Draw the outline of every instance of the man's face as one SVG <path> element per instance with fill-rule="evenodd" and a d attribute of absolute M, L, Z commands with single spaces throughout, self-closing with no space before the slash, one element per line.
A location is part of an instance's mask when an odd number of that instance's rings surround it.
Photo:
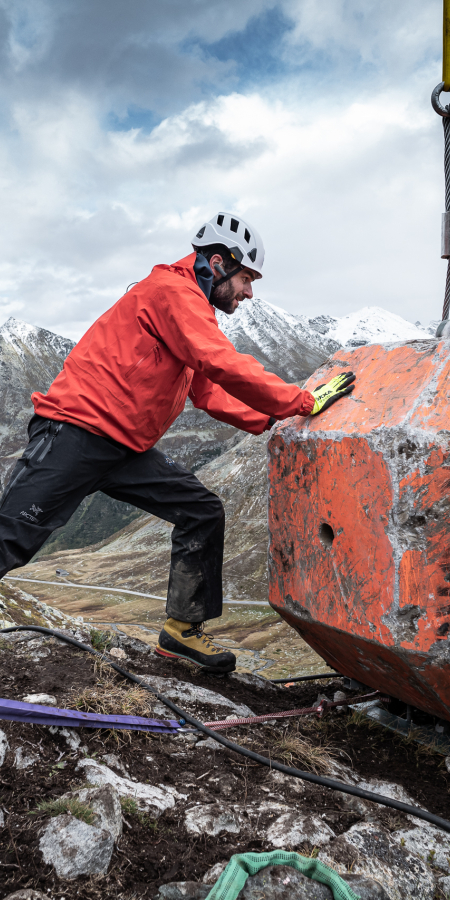
<path fill-rule="evenodd" d="M 213 292 L 212 299 L 214 306 L 229 315 L 233 314 L 238 307 L 239 303 L 245 299 L 249 299 L 253 298 L 252 283 L 254 279 L 254 274 L 251 270 L 245 269 L 238 273 L 226 282 L 218 286 Z"/>

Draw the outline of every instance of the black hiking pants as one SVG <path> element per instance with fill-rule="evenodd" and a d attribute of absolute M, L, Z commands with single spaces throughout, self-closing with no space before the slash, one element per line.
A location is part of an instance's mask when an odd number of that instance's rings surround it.
<path fill-rule="evenodd" d="M 72 424 L 53 421 L 34 415 L 28 426 L 30 442 L 16 466 L 0 503 L 0 578 L 10 570 L 24 565 L 32 558 L 55 529 L 65 524 L 86 496 L 96 491 L 101 491 L 112 498 L 126 502 L 173 524 L 171 564 L 166 608 L 168 616 L 187 622 L 198 622 L 219 617 L 222 612 L 222 569 L 225 514 L 220 499 L 202 485 L 192 473 L 154 448 L 138 453 L 111 439 L 103 438 Z"/>

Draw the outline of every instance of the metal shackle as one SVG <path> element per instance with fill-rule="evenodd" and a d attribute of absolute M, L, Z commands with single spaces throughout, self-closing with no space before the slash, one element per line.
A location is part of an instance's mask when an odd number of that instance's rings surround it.
<path fill-rule="evenodd" d="M 445 82 L 441 82 L 436 86 L 432 92 L 431 97 L 431 102 L 432 106 L 436 113 L 437 113 L 443 117 L 450 117 L 450 111 L 449 106 L 443 107 L 440 102 L 440 95 L 445 89 Z"/>

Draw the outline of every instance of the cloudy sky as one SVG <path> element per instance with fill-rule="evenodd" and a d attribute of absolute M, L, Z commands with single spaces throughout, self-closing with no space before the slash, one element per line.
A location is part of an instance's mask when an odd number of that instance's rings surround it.
<path fill-rule="evenodd" d="M 0 0 L 0 324 L 11 315 L 77 339 L 91 322 L 122 295 L 128 283 L 144 278 L 156 263 L 173 261 L 189 253 L 191 235 L 219 209 L 241 213 L 262 233 L 266 249 L 265 277 L 258 285 L 258 296 L 295 313 L 344 315 L 367 305 L 379 305 L 412 321 L 440 319 L 446 267 L 440 256 L 440 216 L 444 207 L 442 122 L 430 107 L 430 91 L 441 79 L 441 0 L 192 0 Z"/>

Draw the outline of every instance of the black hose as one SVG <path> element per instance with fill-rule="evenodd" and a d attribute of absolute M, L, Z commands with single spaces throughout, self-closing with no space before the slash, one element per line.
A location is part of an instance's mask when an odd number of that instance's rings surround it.
<path fill-rule="evenodd" d="M 450 833 L 450 822 L 425 810 L 404 803 L 351 785 L 347 785 L 332 779 L 286 766 L 256 753 L 246 748 L 232 742 L 222 735 L 207 727 L 157 691 L 141 679 L 119 666 L 115 663 L 105 659 L 103 655 L 91 647 L 57 631 L 40 626 L 15 626 L 0 630 L 0 634 L 16 631 L 33 631 L 50 635 L 100 658 L 121 675 L 148 691 L 180 717 L 230 750 L 268 767 L 297 778 L 389 807 L 404 813 L 429 822 L 445 831 Z"/>
<path fill-rule="evenodd" d="M 270 683 L 276 684 L 287 683 L 301 682 L 308 681 L 313 681 L 321 679 L 329 679 L 339 677 L 345 677 L 336 672 L 332 672 L 328 674 L 310 675 L 290 678 L 276 679 L 269 679 Z"/>

